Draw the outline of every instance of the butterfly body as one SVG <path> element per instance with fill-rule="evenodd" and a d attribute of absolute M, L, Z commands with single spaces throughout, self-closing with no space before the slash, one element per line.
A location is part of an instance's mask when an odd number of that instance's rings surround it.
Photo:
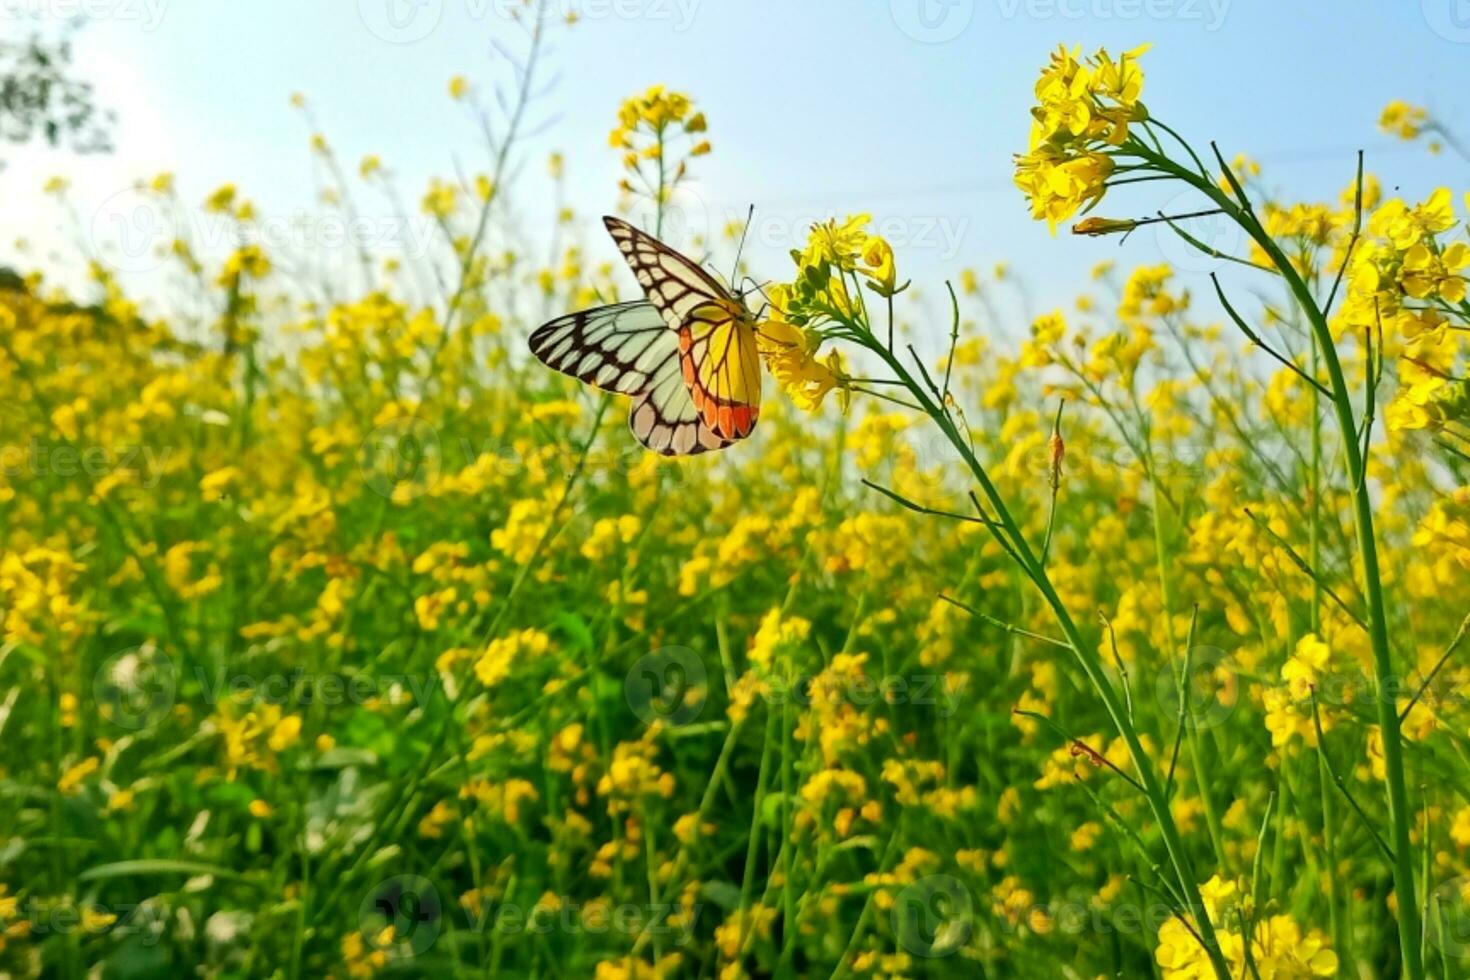
<path fill-rule="evenodd" d="M 607 217 L 604 223 L 633 271 L 648 301 L 604 306 L 554 319 L 536 330 L 529 339 L 532 353 L 552 368 L 601 389 L 634 397 L 628 420 L 635 437 L 648 448 L 665 455 L 690 455 L 725 447 L 751 434 L 759 416 L 761 373 L 755 322 L 743 302 L 697 264 L 618 218 Z"/>

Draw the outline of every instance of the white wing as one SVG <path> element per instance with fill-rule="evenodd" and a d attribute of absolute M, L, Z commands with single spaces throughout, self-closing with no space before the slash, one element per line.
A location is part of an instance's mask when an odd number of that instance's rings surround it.
<path fill-rule="evenodd" d="M 607 391 L 635 396 L 628 421 L 634 435 L 645 447 L 664 455 L 694 455 L 730 444 L 704 424 L 682 375 L 678 332 L 669 328 L 658 308 L 644 301 L 601 307 L 564 316 L 543 325 L 532 334 L 528 345 L 535 356 L 553 369 Z"/>
<path fill-rule="evenodd" d="M 607 391 L 635 395 L 647 390 L 659 369 L 671 358 L 677 363 L 677 336 L 654 305 L 640 301 L 600 307 L 563 316 L 541 326 L 528 339 L 532 353 L 551 368 Z"/>

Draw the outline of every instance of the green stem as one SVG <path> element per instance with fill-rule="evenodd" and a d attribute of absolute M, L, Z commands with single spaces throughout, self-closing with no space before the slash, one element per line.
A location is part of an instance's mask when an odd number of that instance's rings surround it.
<path fill-rule="evenodd" d="M 1327 876 L 1330 925 L 1339 957 L 1343 964 L 1351 964 L 1350 932 L 1345 919 L 1337 872 L 1336 829 L 1329 779 L 1320 739 L 1317 745 L 1317 761 L 1324 844 L 1328 866 Z M 1322 445 L 1319 407 L 1320 395 L 1313 390 L 1309 482 L 1309 559 L 1314 570 L 1321 568 L 1321 541 Z M 1311 631 L 1320 637 L 1322 629 L 1321 615 L 1323 591 L 1320 581 L 1314 577 L 1311 607 Z M 1312 339 L 1310 365 L 1312 376 L 1316 377 L 1319 370 L 1318 346 L 1314 335 Z"/>
<path fill-rule="evenodd" d="M 1195 916 L 1201 941 L 1219 980 L 1231 980 L 1231 972 L 1201 898 L 1195 873 L 1174 820 L 1157 770 L 1145 750 L 1135 728 L 1094 647 L 1086 642 L 985 468 L 942 407 L 933 400 L 928 390 L 910 375 L 898 358 L 870 336 L 864 338 L 864 346 L 884 360 L 964 459 L 1001 526 L 993 532 L 1008 539 L 1020 565 L 1047 602 L 1069 646 L 1098 695 L 1128 749 L 1155 818 L 1187 908 Z"/>
<path fill-rule="evenodd" d="M 1159 577 L 1166 640 L 1168 645 L 1165 655 L 1171 662 L 1178 652 L 1174 630 L 1175 598 L 1173 592 L 1170 560 L 1163 523 L 1162 493 L 1158 481 L 1149 433 L 1145 432 L 1142 436 L 1144 446 L 1148 454 L 1147 471 L 1156 496 L 1151 509 L 1157 571 Z M 1208 786 L 1207 769 L 1202 763 L 1199 742 L 1188 707 L 1190 702 L 1189 676 L 1180 678 L 1179 698 L 1185 712 L 1181 722 L 1205 816 L 1207 829 L 1218 864 L 1223 869 L 1228 867 L 1218 813 Z M 1191 623 L 1189 643 L 1194 643 L 1194 627 Z"/>
<path fill-rule="evenodd" d="M 1412 816 L 1407 793 L 1399 721 L 1394 697 L 1395 678 L 1388 634 L 1387 607 L 1381 580 L 1369 488 L 1357 475 L 1363 472 L 1364 447 L 1359 443 L 1351 396 L 1329 324 L 1302 276 L 1245 203 L 1238 203 L 1213 183 L 1138 144 L 1139 148 L 1160 169 L 1171 173 L 1212 199 L 1258 244 L 1282 276 L 1312 329 L 1321 363 L 1328 376 L 1328 388 L 1342 438 L 1342 450 L 1354 512 L 1369 633 L 1377 688 L 1377 709 L 1384 754 L 1386 792 L 1394 857 L 1392 869 L 1398 908 L 1398 926 L 1404 974 L 1410 980 L 1423 980 L 1424 972 L 1420 951 L 1421 929 L 1410 840 Z"/>
<path fill-rule="evenodd" d="M 751 904 L 754 886 L 756 860 L 760 843 L 762 814 L 771 775 L 771 760 L 775 752 L 780 716 L 774 707 L 768 706 L 761 760 L 753 803 L 753 811 L 748 837 L 739 908 L 746 918 L 742 923 L 737 963 L 743 959 L 746 944 L 752 936 L 751 927 L 754 923 L 756 913 Z"/>

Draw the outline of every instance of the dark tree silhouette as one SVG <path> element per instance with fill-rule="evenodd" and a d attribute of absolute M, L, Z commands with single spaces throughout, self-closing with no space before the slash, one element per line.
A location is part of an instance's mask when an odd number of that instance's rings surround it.
<path fill-rule="evenodd" d="M 76 79 L 73 70 L 71 44 L 69 38 L 50 40 L 34 35 L 23 42 L 0 40 L 0 139 L 12 143 L 26 143 L 39 138 L 54 146 L 65 146 L 77 152 L 105 152 L 112 149 L 110 133 L 114 117 L 112 112 L 98 108 L 92 83 Z"/>

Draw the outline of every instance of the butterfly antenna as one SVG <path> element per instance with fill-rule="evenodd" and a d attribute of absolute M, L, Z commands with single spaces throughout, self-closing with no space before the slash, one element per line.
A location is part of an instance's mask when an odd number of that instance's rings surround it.
<path fill-rule="evenodd" d="M 753 220 L 755 205 L 751 204 L 748 211 L 747 220 L 743 229 L 737 251 L 730 281 L 735 282 L 739 272 L 741 257 L 743 253 L 743 249 L 750 226 Z"/>
<path fill-rule="evenodd" d="M 770 299 L 765 290 L 765 286 L 770 284 L 770 280 L 763 282 L 758 282 L 752 277 L 748 275 L 742 278 L 742 285 L 746 282 L 752 283 L 754 287 L 753 291 L 759 293 L 765 301 L 767 306 L 771 305 Z"/>

